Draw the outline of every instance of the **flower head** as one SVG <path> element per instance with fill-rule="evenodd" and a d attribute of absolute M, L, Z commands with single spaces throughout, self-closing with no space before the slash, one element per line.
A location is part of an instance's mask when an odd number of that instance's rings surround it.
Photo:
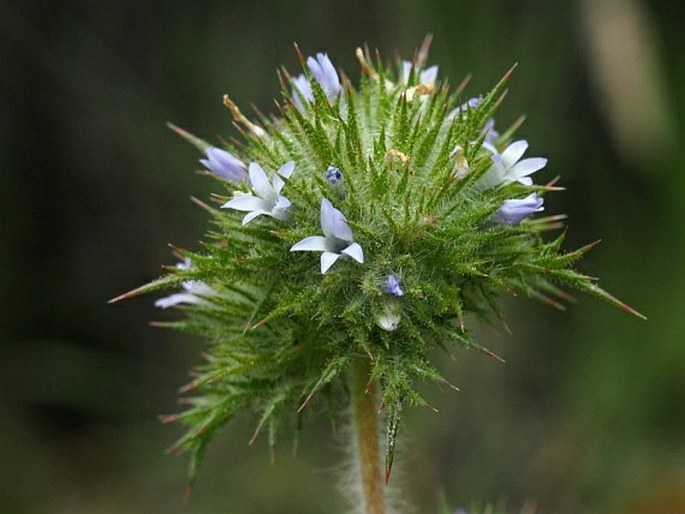
<path fill-rule="evenodd" d="M 159 279 L 114 299 L 122 299 L 171 285 L 171 295 L 156 302 L 162 308 L 188 303 L 187 319 L 171 326 L 196 332 L 211 341 L 206 358 L 191 386 L 193 398 L 186 413 L 176 417 L 189 428 L 178 444 L 192 453 L 191 482 L 213 434 L 244 407 L 256 412 L 260 428 L 269 427 L 272 442 L 295 404 L 304 407 L 319 393 L 328 405 L 342 405 L 350 390 L 343 383 L 355 367 L 355 388 L 374 383 L 386 411 L 386 480 L 392 464 L 397 431 L 406 403 L 423 404 L 419 382 L 445 382 L 429 359 L 436 348 L 472 347 L 499 358 L 478 342 L 469 318 L 499 317 L 495 301 L 503 292 L 535 297 L 556 306 L 569 297 L 562 286 L 589 293 L 640 316 L 574 268 L 575 260 L 593 245 L 568 253 L 560 248 L 562 237 L 549 241 L 540 232 L 559 229 L 561 216 L 525 222 L 526 218 L 543 210 L 543 200 L 533 192 L 531 175 L 547 165 L 546 158 L 524 158 L 527 142 L 510 140 L 520 121 L 497 137 L 491 120 L 506 90 L 510 72 L 481 98 L 477 93 L 456 103 L 446 80 L 437 91 L 438 67 L 426 67 L 429 37 L 411 62 L 402 62 L 395 72 L 360 48 L 357 53 L 365 77 L 358 87 L 342 87 L 338 73 L 324 53 L 305 59 L 305 74 L 291 79 L 292 97 L 262 128 L 249 122 L 227 96 L 223 99 L 246 138 L 234 156 L 171 126 L 201 151 L 205 166 L 241 186 L 217 185 L 239 190 L 219 209 L 208 209 L 215 222 L 197 253 L 182 252 L 193 258 Z M 315 256 L 289 253 L 319 252 L 320 274 L 316 273 Z M 243 227 L 261 215 L 277 218 Z M 328 272 L 338 260 L 346 260 L 335 271 Z M 274 167 L 266 170 L 251 159 Z M 297 179 L 288 181 L 297 165 Z M 351 219 L 331 204 L 330 197 Z"/>
<path fill-rule="evenodd" d="M 506 200 L 498 210 L 494 214 L 492 218 L 496 223 L 508 225 L 514 225 L 519 223 L 524 219 L 534 213 L 544 211 L 543 200 L 535 192 L 522 199 L 514 199 Z"/>
<path fill-rule="evenodd" d="M 401 279 L 397 275 L 391 274 L 386 279 L 382 287 L 385 292 L 393 296 L 400 297 L 404 296 L 404 292 L 401 287 Z"/>
<path fill-rule="evenodd" d="M 525 185 L 532 185 L 532 180 L 529 175 L 545 167 L 547 163 L 547 159 L 543 158 L 529 158 L 520 160 L 528 147 L 528 143 L 522 139 L 511 144 L 500 154 L 495 147 L 488 143 L 484 143 L 484 147 L 494 154 L 492 156 L 492 165 L 482 178 L 480 183 L 487 188 L 508 184 L 517 181 Z"/>
<path fill-rule="evenodd" d="M 200 162 L 215 174 L 231 182 L 238 184 L 248 180 L 248 175 L 245 164 L 239 159 L 232 154 L 224 150 L 210 146 L 205 151 L 207 159 L 201 159 Z"/>
<path fill-rule="evenodd" d="M 212 305 L 205 297 L 213 296 L 217 294 L 213 289 L 204 282 L 199 280 L 191 280 L 182 282 L 183 292 L 173 294 L 155 301 L 154 305 L 163 309 L 180 304 L 189 304 L 201 306 Z M 192 264 L 191 259 L 187 258 L 182 262 L 177 264 L 177 268 L 181 270 L 187 270 L 191 268 Z"/>
<path fill-rule="evenodd" d="M 249 212 L 243 219 L 243 226 L 260 215 L 267 215 L 286 222 L 290 219 L 288 212 L 291 205 L 288 199 L 280 195 L 281 191 L 285 184 L 283 179 L 287 179 L 292 175 L 295 163 L 291 161 L 282 166 L 276 173 L 271 183 L 260 165 L 255 162 L 249 164 L 249 176 L 252 190 L 257 195 L 247 194 L 240 194 L 220 207 Z"/>
<path fill-rule="evenodd" d="M 348 256 L 360 263 L 364 263 L 363 251 L 360 245 L 354 242 L 353 233 L 341 211 L 334 208 L 328 199 L 324 198 L 321 203 L 320 222 L 324 236 L 310 236 L 298 242 L 291 247 L 290 251 L 316 251 L 323 252 L 321 256 L 321 273 L 325 274 L 334 263 L 341 257 Z"/>

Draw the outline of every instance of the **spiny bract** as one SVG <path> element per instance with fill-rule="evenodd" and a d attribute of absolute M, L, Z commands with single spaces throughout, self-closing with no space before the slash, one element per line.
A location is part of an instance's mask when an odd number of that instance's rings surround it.
<path fill-rule="evenodd" d="M 473 339 L 465 323 L 467 315 L 499 316 L 495 302 L 502 293 L 538 298 L 556 307 L 568 296 L 561 288 L 570 287 L 592 294 L 630 310 L 571 267 L 592 245 L 567 253 L 561 250 L 563 235 L 547 243 L 540 233 L 560 228 L 563 216 L 527 219 L 543 209 L 543 196 L 555 190 L 552 184 L 534 186 L 530 175 L 547 165 L 544 158 L 521 159 L 528 146 L 525 141 L 511 141 L 518 123 L 500 135 L 495 129 L 493 115 L 503 97 L 509 72 L 486 96 L 463 99 L 463 86 L 451 93 L 434 66 L 426 68 L 427 44 L 412 59 L 391 67 L 372 61 L 368 51 L 356 50 L 363 72 L 358 89 L 340 77 L 326 54 L 302 60 L 304 73 L 295 77 L 282 73 L 283 101 L 279 115 L 250 122 L 227 96 L 223 99 L 243 133 L 245 145 L 218 149 L 178 128 L 170 126 L 206 154 L 203 162 L 219 181 L 223 191 L 215 208 L 196 201 L 211 213 L 213 226 L 199 252 L 177 250 L 183 261 L 166 276 L 121 297 L 181 285 L 184 291 L 158 301 L 159 307 L 184 306 L 185 319 L 164 325 L 200 334 L 211 341 L 206 360 L 184 392 L 192 393 L 189 410 L 163 419 L 176 420 L 190 427 L 176 445 L 191 452 L 190 478 L 194 478 L 207 444 L 216 431 L 243 409 L 259 414 L 255 437 L 265 426 L 272 446 L 283 423 L 299 428 L 301 411 L 311 403 L 326 407 L 333 416 L 347 400 L 345 374 L 353 359 L 367 359 L 381 391 L 387 430 L 386 463 L 389 472 L 402 406 L 426 404 L 415 388 L 419 381 L 447 382 L 426 358 L 432 349 L 465 346 L 496 356 Z"/>

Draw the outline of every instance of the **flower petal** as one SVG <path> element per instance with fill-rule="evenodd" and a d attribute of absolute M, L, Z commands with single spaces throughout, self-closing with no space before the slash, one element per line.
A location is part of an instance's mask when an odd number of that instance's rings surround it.
<path fill-rule="evenodd" d="M 307 60 L 307 64 L 313 76 L 325 91 L 328 99 L 332 99 L 340 93 L 341 87 L 338 75 L 327 54 L 321 53 L 317 53 L 316 58 L 310 57 Z"/>
<path fill-rule="evenodd" d="M 521 161 L 512 167 L 508 174 L 512 179 L 519 179 L 527 176 L 545 167 L 548 162 L 546 158 L 529 158 Z"/>
<path fill-rule="evenodd" d="M 342 253 L 349 256 L 362 265 L 364 261 L 363 251 L 361 247 L 358 243 L 354 243 L 342 250 Z"/>
<path fill-rule="evenodd" d="M 277 175 L 278 175 L 286 179 L 290 178 L 294 170 L 295 166 L 295 162 L 294 161 L 290 161 L 285 164 L 277 171 Z"/>
<path fill-rule="evenodd" d="M 334 237 L 351 244 L 354 240 L 352 231 L 347 223 L 346 219 L 342 212 L 334 208 L 330 202 L 325 198 L 323 197 L 321 207 L 321 227 L 326 237 Z"/>
<path fill-rule="evenodd" d="M 286 198 L 280 195 L 276 204 L 271 211 L 270 215 L 277 219 L 284 221 L 289 221 L 291 218 L 288 212 L 291 206 L 291 202 Z"/>
<path fill-rule="evenodd" d="M 310 236 L 296 243 L 291 247 L 290 251 L 320 251 L 324 252 L 329 251 L 329 246 L 327 243 L 327 239 L 321 236 Z"/>
<path fill-rule="evenodd" d="M 284 187 L 285 183 L 281 177 L 277 175 L 275 175 L 272 181 L 273 187 L 274 192 L 278 195 Z"/>
<path fill-rule="evenodd" d="M 421 72 L 421 83 L 425 85 L 433 85 L 436 81 L 438 73 L 438 66 L 434 65 Z"/>
<path fill-rule="evenodd" d="M 520 140 L 511 144 L 502 152 L 501 157 L 501 162 L 505 168 L 510 168 L 516 164 L 523 155 L 528 147 L 528 142 L 524 140 Z"/>
<path fill-rule="evenodd" d="M 242 225 L 246 225 L 247 224 L 255 218 L 261 215 L 271 215 L 271 212 L 264 210 L 255 210 L 246 214 L 242 221 Z"/>
<path fill-rule="evenodd" d="M 266 174 L 260 165 L 255 162 L 251 162 L 249 166 L 249 173 L 252 189 L 256 192 L 258 196 L 264 199 L 271 199 L 275 200 L 276 193 Z"/>
<path fill-rule="evenodd" d="M 261 198 L 251 195 L 240 195 L 228 201 L 228 202 L 221 206 L 221 208 L 228 208 L 240 211 L 269 210 L 269 204 Z"/>
<path fill-rule="evenodd" d="M 157 307 L 164 309 L 180 304 L 208 305 L 209 302 L 191 293 L 176 293 L 164 298 L 159 299 L 153 304 Z"/>
<path fill-rule="evenodd" d="M 321 267 L 321 274 L 325 274 L 330 268 L 342 255 L 336 253 L 325 251 L 327 252 L 322 253 L 320 261 Z"/>
<path fill-rule="evenodd" d="M 301 112 L 305 112 L 305 107 L 304 103 L 310 103 L 313 99 L 313 95 L 310 83 L 304 74 L 300 74 L 292 79 L 293 89 L 291 93 L 292 100 L 297 109 Z"/>

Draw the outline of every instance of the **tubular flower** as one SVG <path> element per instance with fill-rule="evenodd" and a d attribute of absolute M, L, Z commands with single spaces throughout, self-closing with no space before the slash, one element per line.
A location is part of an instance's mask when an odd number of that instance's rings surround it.
<path fill-rule="evenodd" d="M 201 159 L 200 162 L 215 174 L 231 182 L 238 184 L 248 180 L 248 174 L 245 164 L 239 159 L 232 154 L 224 150 L 214 147 L 208 147 L 205 152 L 206 154 L 206 159 Z"/>
<path fill-rule="evenodd" d="M 336 70 L 326 53 L 318 53 L 315 58 L 311 57 L 307 58 L 307 65 L 317 82 L 321 85 L 329 100 L 333 99 L 340 94 L 342 87 Z"/>
<path fill-rule="evenodd" d="M 527 217 L 533 214 L 544 210 L 543 203 L 543 199 L 535 193 L 533 193 L 522 199 L 514 199 L 506 200 L 498 210 L 493 215 L 493 221 L 500 224 L 511 225 L 517 224 Z"/>
<path fill-rule="evenodd" d="M 240 194 L 220 207 L 249 212 L 243 219 L 243 226 L 258 216 L 265 215 L 287 222 L 290 218 L 288 211 L 292 203 L 287 199 L 279 194 L 286 183 L 283 181 L 291 176 L 295 166 L 294 162 L 290 161 L 281 167 L 276 173 L 271 183 L 261 166 L 255 162 L 250 163 L 249 170 L 249 176 L 252 189 L 256 195 L 246 194 Z"/>
<path fill-rule="evenodd" d="M 339 210 L 335 209 L 325 197 L 321 202 L 320 223 L 324 236 L 310 236 L 298 242 L 291 247 L 290 251 L 314 251 L 323 252 L 321 256 L 321 273 L 325 274 L 340 257 L 349 256 L 360 264 L 364 263 L 363 251 L 360 245 L 354 242 L 354 237 L 345 217 Z"/>
<path fill-rule="evenodd" d="M 340 94 L 342 87 L 337 73 L 327 54 L 319 53 L 314 57 L 308 57 L 306 61 L 308 67 L 314 78 L 319 84 L 325 92 L 328 99 L 332 100 Z M 308 104 L 314 100 L 314 96 L 310 82 L 304 74 L 300 74 L 292 79 L 293 90 L 292 95 L 293 102 L 300 112 L 304 112 L 305 106 L 302 101 L 304 99 Z"/>

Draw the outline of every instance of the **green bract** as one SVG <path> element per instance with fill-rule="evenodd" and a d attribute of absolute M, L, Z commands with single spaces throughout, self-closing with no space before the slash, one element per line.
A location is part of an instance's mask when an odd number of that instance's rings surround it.
<path fill-rule="evenodd" d="M 286 214 L 253 217 L 243 225 L 244 212 L 219 206 L 230 203 L 236 191 L 261 201 L 248 184 L 223 181 L 216 208 L 203 204 L 214 221 L 200 252 L 178 251 L 189 262 L 171 270 L 170 274 L 125 296 L 181 285 L 198 301 L 174 300 L 167 304 L 185 304 L 185 319 L 165 325 L 203 335 L 209 342 L 206 360 L 184 392 L 191 394 L 189 410 L 167 418 L 188 425 L 188 431 L 176 444 L 192 453 L 190 477 L 194 477 L 207 445 L 216 431 L 243 409 L 258 414 L 255 436 L 265 427 L 272 446 L 282 425 L 298 428 L 301 410 L 322 407 L 334 416 L 347 401 L 346 373 L 353 360 L 367 360 L 381 391 L 387 431 L 386 460 L 389 469 L 403 406 L 426 404 L 415 388 L 422 381 L 447 383 L 427 358 L 432 349 L 462 346 L 494 355 L 472 337 L 468 327 L 470 316 L 499 316 L 496 305 L 501 293 L 537 298 L 553 305 L 567 297 L 562 287 L 587 292 L 632 311 L 571 267 L 593 244 L 569 253 L 561 249 L 563 235 L 546 242 L 541 233 L 560 228 L 561 215 L 500 224 L 493 215 L 506 201 L 555 191 L 555 187 L 528 185 L 529 180 L 502 180 L 493 186 L 485 176 L 510 142 L 516 126 L 495 139 L 486 128 L 505 92 L 509 72 L 482 100 L 463 103 L 462 91 L 450 92 L 446 83 L 426 79 L 424 52 L 418 54 L 406 76 L 370 59 L 368 52 L 358 51 L 363 73 L 358 88 L 347 82 L 337 89 L 321 53 L 317 58 L 319 67 L 304 66 L 306 77 L 285 78 L 282 107 L 277 117 L 250 122 L 227 97 L 225 101 L 244 128 L 244 145 L 235 150 L 234 175 L 244 180 L 243 162 L 258 163 L 275 185 L 280 179 L 274 172 L 292 161 L 295 169 L 278 192 L 290 201 Z M 293 245 L 311 236 L 322 236 L 321 208 L 324 198 L 343 214 L 363 254 L 363 261 L 343 256 L 322 275 L 318 252 L 290 252 Z M 209 146 L 188 136 L 204 152 Z"/>

